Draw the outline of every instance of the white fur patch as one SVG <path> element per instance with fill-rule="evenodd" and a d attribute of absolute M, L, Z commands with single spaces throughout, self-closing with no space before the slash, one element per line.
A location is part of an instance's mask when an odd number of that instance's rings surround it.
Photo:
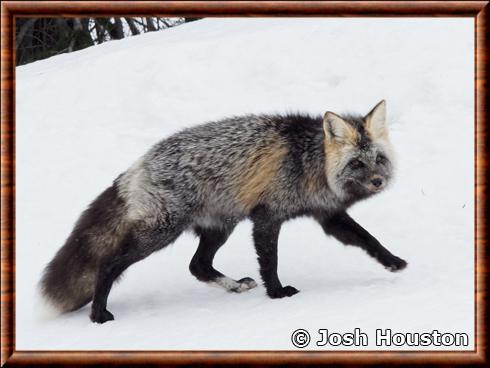
<path fill-rule="evenodd" d="M 222 226 L 222 221 L 220 221 L 216 218 L 211 216 L 200 216 L 195 219 L 195 224 L 203 228 L 221 228 Z"/>
<path fill-rule="evenodd" d="M 209 285 L 223 288 L 228 291 L 238 292 L 239 293 L 248 290 L 257 286 L 256 282 L 251 279 L 247 279 L 247 281 L 242 282 L 238 282 L 228 277 L 224 276 L 216 279 L 208 283 Z"/>
<path fill-rule="evenodd" d="M 147 174 L 143 166 L 144 157 L 137 161 L 124 173 L 119 182 L 118 187 L 119 193 L 126 201 L 128 209 L 128 218 L 132 220 L 147 219 L 153 217 L 155 213 L 159 213 L 160 211 L 159 204 L 150 193 L 156 192 L 148 179 Z"/>

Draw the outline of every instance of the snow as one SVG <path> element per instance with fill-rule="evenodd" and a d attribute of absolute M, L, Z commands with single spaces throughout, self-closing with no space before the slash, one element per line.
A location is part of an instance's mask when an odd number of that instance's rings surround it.
<path fill-rule="evenodd" d="M 309 349 L 340 349 L 332 346 L 318 347 L 314 344 L 317 329 L 351 333 L 357 327 L 369 335 L 369 349 L 377 349 L 374 339 L 376 328 L 390 328 L 395 332 L 467 332 L 471 345 L 446 349 L 474 349 L 474 170 L 473 19 L 444 18 L 422 19 L 340 19 L 206 19 L 165 30 L 108 43 L 19 67 L 16 76 L 16 350 L 124 349 L 179 350 L 293 349 L 290 334 L 298 328 L 308 329 L 313 336 Z M 345 246 L 327 236 L 312 220 L 298 219 L 284 224 L 279 241 L 279 275 L 284 285 L 293 285 L 302 292 L 292 297 L 276 300 L 268 299 L 262 286 L 242 294 L 231 294 L 193 279 L 187 267 L 199 240 L 188 233 L 181 236 L 174 244 L 131 267 L 110 294 L 108 307 L 117 320 L 99 326 L 88 319 L 89 307 L 51 319 L 39 318 L 41 306 L 34 292 L 42 270 L 65 240 L 82 210 L 123 171 L 157 141 L 182 128 L 218 118 L 245 113 L 304 111 L 313 113 L 354 111 L 366 113 L 382 98 L 386 98 L 392 139 L 398 155 L 397 180 L 389 191 L 354 206 L 349 213 L 391 251 L 409 262 L 408 268 L 401 273 L 389 273 L 359 249 Z M 249 276 L 259 281 L 258 267 L 251 238 L 251 223 L 240 224 L 215 259 L 216 268 L 236 279 Z"/>

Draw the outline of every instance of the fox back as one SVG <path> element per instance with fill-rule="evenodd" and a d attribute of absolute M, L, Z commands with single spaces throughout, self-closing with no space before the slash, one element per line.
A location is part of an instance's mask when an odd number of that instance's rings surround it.
<path fill-rule="evenodd" d="M 174 211 L 183 211 L 197 224 L 207 224 L 229 218 L 245 218 L 256 205 L 266 205 L 281 216 L 286 218 L 324 208 L 335 211 L 378 192 L 388 184 L 393 174 L 393 155 L 383 117 L 383 112 L 374 110 L 366 117 L 349 115 L 342 117 L 326 112 L 325 117 L 302 114 L 274 115 L 251 115 L 214 122 L 188 129 L 158 143 L 140 160 L 117 181 L 118 190 L 127 202 L 129 216 L 133 219 L 153 219 L 157 222 L 159 215 Z M 377 110 L 384 109 L 383 103 Z"/>

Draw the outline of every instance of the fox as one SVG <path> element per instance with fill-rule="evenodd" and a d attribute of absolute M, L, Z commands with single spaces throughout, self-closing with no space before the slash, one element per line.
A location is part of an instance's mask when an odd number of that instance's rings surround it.
<path fill-rule="evenodd" d="M 278 238 L 283 222 L 302 216 L 310 217 L 320 225 L 324 232 L 344 244 L 359 247 L 390 271 L 400 271 L 408 265 L 406 261 L 394 255 L 366 230 L 347 214 L 347 210 L 354 204 L 381 192 L 392 182 L 395 169 L 394 150 L 389 138 L 386 116 L 386 103 L 383 99 L 367 115 L 326 113 L 316 116 L 304 113 L 264 114 L 236 116 L 187 128 L 157 143 L 95 199 L 81 215 L 65 243 L 45 268 L 40 281 L 40 288 L 44 299 L 62 313 L 74 311 L 91 302 L 90 320 L 100 324 L 114 320 L 114 316 L 107 308 L 108 296 L 114 283 L 128 267 L 171 244 L 186 230 L 193 231 L 199 238 L 197 249 L 190 262 L 189 271 L 199 280 L 240 294 L 257 286 L 257 282 L 248 276 L 237 280 L 225 275 L 213 267 L 213 259 L 240 221 L 250 219 L 253 225 L 252 235 L 259 266 L 259 272 L 267 295 L 271 298 L 291 297 L 300 291 L 294 287 L 282 284 L 278 276 Z"/>

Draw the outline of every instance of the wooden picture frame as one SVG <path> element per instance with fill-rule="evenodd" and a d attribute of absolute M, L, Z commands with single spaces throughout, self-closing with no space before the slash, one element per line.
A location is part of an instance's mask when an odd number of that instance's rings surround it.
<path fill-rule="evenodd" d="M 488 301 L 487 288 L 488 264 L 487 203 L 488 157 L 488 88 L 489 50 L 488 39 L 489 1 L 172 1 L 166 2 L 146 1 L 142 2 L 118 1 L 107 2 L 75 1 L 6 1 L 1 3 L 1 60 L 2 64 L 1 99 L 1 308 L 1 364 L 33 366 L 43 364 L 83 365 L 88 364 L 125 364 L 129 365 L 154 364 L 230 364 L 234 363 L 251 364 L 330 364 L 334 363 L 353 364 L 418 364 L 423 363 L 453 365 L 459 364 L 488 365 Z M 475 19 L 475 204 L 475 230 L 476 264 L 475 283 L 476 349 L 470 352 L 426 351 L 421 352 L 369 351 L 350 352 L 312 351 L 238 351 L 97 351 L 93 352 L 77 351 L 16 351 L 15 336 L 15 93 L 15 78 L 14 25 L 15 17 L 38 16 L 108 16 L 129 15 L 147 15 L 207 17 L 226 16 L 269 17 L 471 17 Z"/>

